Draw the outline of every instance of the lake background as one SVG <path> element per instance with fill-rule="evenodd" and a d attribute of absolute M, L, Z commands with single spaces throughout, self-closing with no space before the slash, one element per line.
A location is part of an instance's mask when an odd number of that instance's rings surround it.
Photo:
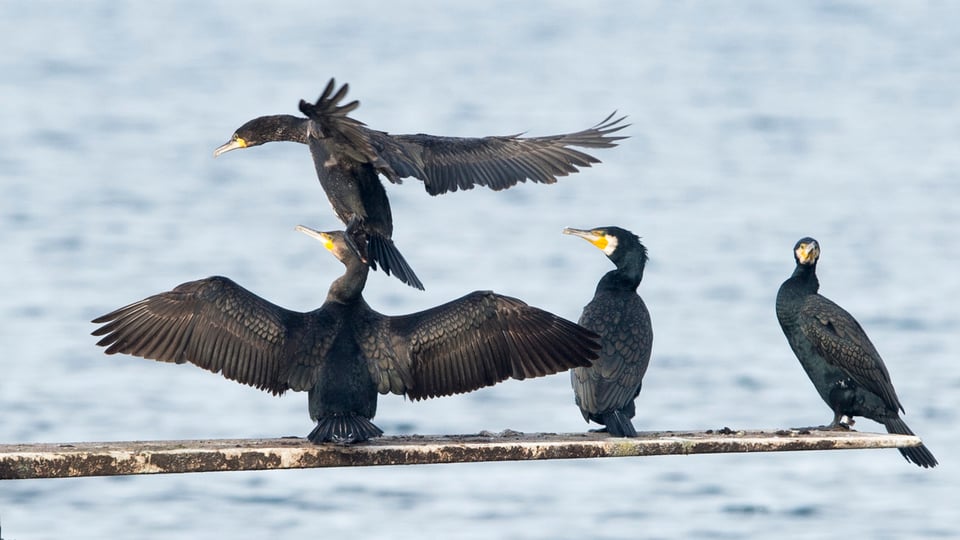
<path fill-rule="evenodd" d="M 803 235 L 821 241 L 821 291 L 857 316 L 884 357 L 912 426 L 942 463 L 922 471 L 891 450 L 674 457 L 0 482 L 0 521 L 4 540 L 47 538 L 375 537 L 390 538 L 960 538 L 958 435 L 960 323 L 960 4 L 945 2 L 584 2 L 520 3 L 240 2 L 5 2 L 0 5 L 0 186 L 0 439 L 2 443 L 303 436 L 311 429 L 304 393 L 276 398 L 196 368 L 103 354 L 89 334 L 93 317 L 185 281 L 221 273 L 279 305 L 304 311 L 318 307 L 343 266 L 293 226 L 340 229 L 318 184 L 306 147 L 278 143 L 214 158 L 211 153 L 250 117 L 295 112 L 299 98 L 315 99 L 331 76 L 351 85 L 349 97 L 362 101 L 354 117 L 381 131 L 466 136 L 563 133 L 591 126 L 616 109 L 632 122 L 620 147 L 595 153 L 604 163 L 551 185 L 522 185 L 499 194 L 480 189 L 430 198 L 415 179 L 387 188 L 393 205 L 396 242 L 428 288 L 420 292 L 373 272 L 365 293 L 371 307 L 392 315 L 424 309 L 477 289 L 494 289 L 575 320 L 610 263 L 593 246 L 559 232 L 564 228 L 617 224 L 640 234 L 652 255 L 640 291 L 651 310 L 656 338 L 635 424 L 639 430 L 770 429 L 824 423 L 832 418 L 788 347 L 774 316 L 774 294 L 793 269 L 792 246 Z M 565 374 L 424 402 L 383 395 L 375 422 L 388 433 L 571 432 L 585 430 Z M 883 431 L 881 426 L 862 418 L 860 430 Z"/>

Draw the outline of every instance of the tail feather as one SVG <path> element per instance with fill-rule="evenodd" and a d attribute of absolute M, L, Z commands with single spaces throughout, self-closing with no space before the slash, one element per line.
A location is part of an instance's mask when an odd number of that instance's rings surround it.
<path fill-rule="evenodd" d="M 316 426 L 307 437 L 313 444 L 321 444 L 327 442 L 332 442 L 336 444 L 350 444 L 363 441 L 383 435 L 383 431 L 366 418 L 355 414 L 338 414 L 319 417 Z"/>
<path fill-rule="evenodd" d="M 393 274 L 402 282 L 420 290 L 424 290 L 424 286 L 396 247 L 391 239 L 375 233 L 368 233 L 367 251 L 371 268 L 376 269 L 378 264 L 387 275 Z"/>
<path fill-rule="evenodd" d="M 935 467 L 939 463 L 926 446 L 922 444 L 920 446 L 899 448 L 900 452 L 908 462 L 911 462 L 921 467 L 928 468 Z M 888 432 L 894 434 L 911 435 L 915 435 L 903 420 L 897 416 L 885 419 L 884 424 Z"/>
<path fill-rule="evenodd" d="M 616 437 L 636 437 L 637 433 L 629 417 L 624 414 L 623 411 L 618 409 L 608 413 L 604 413 L 602 417 L 603 422 L 606 427 L 609 434 Z"/>

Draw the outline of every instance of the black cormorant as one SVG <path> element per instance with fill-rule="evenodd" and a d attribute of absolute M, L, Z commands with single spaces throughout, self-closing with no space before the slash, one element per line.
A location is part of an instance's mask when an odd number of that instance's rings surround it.
<path fill-rule="evenodd" d="M 92 320 L 101 326 L 93 332 L 108 354 L 123 353 L 166 362 L 191 363 L 232 380 L 279 395 L 289 389 L 309 392 L 309 412 L 317 427 L 307 436 L 315 444 L 329 441 L 346 444 L 382 435 L 382 431 L 370 421 L 376 413 L 377 393 L 393 392 L 417 400 L 472 391 L 510 378 L 521 379 L 546 375 L 592 363 L 599 349 L 598 336 L 576 324 L 512 298 L 481 290 L 434 308 L 402 316 L 385 316 L 371 309 L 361 296 L 369 269 L 346 242 L 343 231 L 325 233 L 302 227 L 297 228 L 322 242 L 346 266 L 346 272 L 332 283 L 323 306 L 309 313 L 291 311 L 268 302 L 225 277 L 217 276 L 182 284 L 171 291 L 152 296 Z"/>
<path fill-rule="evenodd" d="M 600 160 L 570 147 L 609 148 L 625 137 L 610 135 L 626 127 L 611 115 L 594 127 L 575 133 L 543 137 L 495 136 L 476 138 L 443 137 L 423 134 L 395 135 L 370 129 L 347 114 L 359 106 L 358 100 L 339 106 L 349 89 L 346 83 L 334 93 L 335 83 L 332 78 L 315 104 L 300 101 L 299 109 L 307 118 L 285 115 L 262 116 L 242 125 L 229 141 L 215 150 L 214 155 L 275 141 L 291 141 L 309 145 L 319 180 L 338 218 L 347 225 L 348 241 L 374 270 L 378 263 L 387 274 L 392 273 L 403 282 L 420 289 L 423 285 L 394 245 L 392 239 L 393 222 L 389 202 L 379 174 L 398 184 L 403 178 L 414 177 L 422 180 L 427 193 L 434 195 L 481 186 L 500 191 L 527 180 L 547 184 Z"/>
<path fill-rule="evenodd" d="M 915 435 L 898 414 L 904 410 L 897 396 L 887 369 L 879 354 L 858 322 L 845 310 L 830 300 L 818 294 L 819 282 L 815 271 L 821 249 L 814 238 L 805 237 L 797 242 L 794 248 L 796 267 L 791 277 L 782 284 L 777 295 L 776 306 L 777 317 L 789 344 L 820 395 L 835 414 L 829 428 L 839 428 L 853 424 L 853 416 L 862 416 L 883 424 L 889 433 Z M 925 445 L 898 449 L 906 459 L 922 467 L 935 467 L 938 462 Z M 845 416 L 849 423 L 842 423 Z"/>
<path fill-rule="evenodd" d="M 601 357 L 589 367 L 579 367 L 571 370 L 571 380 L 577 403 L 585 420 L 605 425 L 607 432 L 614 436 L 633 437 L 637 435 L 631 421 L 635 414 L 635 400 L 641 389 L 642 381 L 649 364 L 653 339 L 652 325 L 647 307 L 636 291 L 641 281 L 647 258 L 647 250 L 638 237 L 626 229 L 610 226 L 585 230 L 565 228 L 563 232 L 583 238 L 603 251 L 617 267 L 600 278 L 594 297 L 585 307 L 579 320 L 580 325 L 601 335 Z"/>

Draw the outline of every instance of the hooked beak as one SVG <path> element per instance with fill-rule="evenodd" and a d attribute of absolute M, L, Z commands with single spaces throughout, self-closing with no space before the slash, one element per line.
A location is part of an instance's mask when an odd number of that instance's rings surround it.
<path fill-rule="evenodd" d="M 241 138 L 237 137 L 227 142 L 216 149 L 213 154 L 214 157 L 218 157 L 220 155 L 229 151 L 242 148 L 246 148 L 247 144 L 245 140 Z"/>
<path fill-rule="evenodd" d="M 817 258 L 819 254 L 819 248 L 817 242 L 808 242 L 800 246 L 797 251 L 797 259 L 803 264 L 808 264 Z"/>
<path fill-rule="evenodd" d="M 334 245 L 332 237 L 327 233 L 315 230 L 302 225 L 298 225 L 294 228 L 310 237 L 320 241 L 326 249 L 332 251 Z"/>
<path fill-rule="evenodd" d="M 571 235 L 583 238 L 591 242 L 595 241 L 598 236 L 588 230 L 577 229 L 568 227 L 563 229 L 563 234 Z"/>
<path fill-rule="evenodd" d="M 563 229 L 563 234 L 573 235 L 582 238 L 586 240 L 601 250 L 605 250 L 607 246 L 608 242 L 604 236 L 598 235 L 592 231 L 567 227 Z"/>

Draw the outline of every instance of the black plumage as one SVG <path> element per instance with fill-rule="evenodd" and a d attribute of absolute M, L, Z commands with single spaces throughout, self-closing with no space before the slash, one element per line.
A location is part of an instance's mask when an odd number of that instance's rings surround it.
<path fill-rule="evenodd" d="M 853 416 L 865 417 L 884 425 L 889 433 L 914 435 L 899 414 L 904 410 L 896 393 L 886 366 L 860 324 L 845 310 L 830 300 L 818 294 L 819 286 L 816 270 L 821 248 L 816 240 L 807 237 L 798 241 L 794 248 L 796 267 L 791 277 L 782 284 L 777 295 L 776 306 L 777 317 L 789 344 L 820 395 L 835 414 L 829 428 L 839 428 L 853 424 Z M 925 445 L 899 449 L 907 460 L 923 467 L 934 467 L 939 463 Z"/>
<path fill-rule="evenodd" d="M 335 81 L 331 79 L 316 103 L 300 102 L 299 109 L 306 117 L 274 115 L 255 118 L 239 128 L 229 141 L 215 150 L 215 156 L 231 150 L 276 141 L 300 142 L 309 146 L 320 182 L 336 214 L 347 225 L 348 241 L 374 270 L 379 265 L 387 273 L 416 288 L 424 287 L 392 241 L 393 223 L 389 201 L 379 175 L 398 185 L 407 176 L 421 179 L 428 194 L 434 195 L 481 186 L 500 191 L 527 180 L 548 184 L 600 161 L 572 147 L 605 148 L 616 146 L 616 141 L 626 137 L 610 135 L 626 127 L 611 115 L 594 127 L 575 133 L 543 137 L 493 136 L 478 138 L 443 137 L 423 134 L 394 135 L 372 129 L 346 115 L 360 106 L 358 100 L 339 105 L 349 90 L 346 83 L 335 92 Z"/>
<path fill-rule="evenodd" d="M 96 318 L 93 322 L 102 325 L 93 332 L 108 354 L 123 353 L 166 362 L 189 363 L 231 379 L 278 395 L 289 389 L 309 392 L 309 412 L 318 425 L 307 437 L 315 444 L 330 441 L 347 444 L 383 434 L 370 420 L 375 416 L 378 392 L 402 394 L 415 400 L 467 392 L 511 378 L 537 377 L 592 363 L 600 347 L 595 334 L 573 323 L 515 299 L 482 290 L 433 308 L 404 316 L 386 316 L 371 309 L 361 296 L 369 269 L 348 245 L 342 231 L 322 233 L 300 226 L 299 230 L 319 239 L 346 267 L 346 272 L 331 284 L 324 305 L 309 313 L 291 311 L 268 302 L 225 277 L 212 277 L 187 283 Z"/>
<path fill-rule="evenodd" d="M 589 367 L 579 367 L 571 370 L 571 380 L 577 404 L 585 420 L 602 424 L 612 436 L 633 437 L 637 435 L 631 420 L 635 415 L 635 400 L 641 390 L 643 378 L 648 368 L 653 342 L 652 324 L 648 309 L 637 292 L 647 260 L 647 250 L 636 235 L 620 227 L 600 227 L 587 230 L 567 228 L 562 232 L 584 238 L 604 252 L 617 267 L 600 278 L 594 297 L 585 307 L 578 323 L 602 336 L 600 358 Z"/>

